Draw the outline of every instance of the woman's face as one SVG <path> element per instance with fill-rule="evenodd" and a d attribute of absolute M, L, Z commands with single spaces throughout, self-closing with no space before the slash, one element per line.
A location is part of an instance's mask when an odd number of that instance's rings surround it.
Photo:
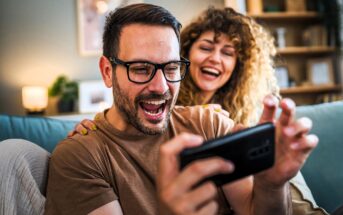
<path fill-rule="evenodd" d="M 214 41 L 214 37 L 215 33 L 212 31 L 204 32 L 193 44 L 189 53 L 189 59 L 191 63 L 190 68 L 190 73 L 192 78 L 195 83 L 203 92 L 210 93 L 214 93 L 220 88 L 229 80 L 234 69 L 237 61 L 237 54 L 232 42 L 229 40 L 228 36 L 224 34 L 220 34 L 217 41 Z"/>

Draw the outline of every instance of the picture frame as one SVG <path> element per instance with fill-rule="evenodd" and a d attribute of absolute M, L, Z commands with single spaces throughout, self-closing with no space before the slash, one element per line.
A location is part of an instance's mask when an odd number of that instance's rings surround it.
<path fill-rule="evenodd" d="M 302 35 L 302 42 L 304 46 L 327 46 L 328 40 L 328 34 L 325 26 L 321 25 L 311 25 L 303 30 Z"/>
<path fill-rule="evenodd" d="M 247 13 L 246 4 L 246 0 L 224 0 L 224 6 L 227 7 L 233 8 L 234 10 L 240 13 L 245 14 Z"/>
<path fill-rule="evenodd" d="M 278 84 L 280 88 L 286 88 L 290 87 L 289 81 L 290 83 L 288 68 L 285 66 L 277 66 L 275 69 L 275 75 L 277 79 Z"/>
<path fill-rule="evenodd" d="M 113 97 L 112 88 L 107 88 L 102 80 L 96 81 L 98 80 L 94 81 L 81 81 L 78 83 L 79 91 L 79 98 L 78 109 L 79 113 L 94 113 L 101 112 L 107 108 L 109 108 L 113 103 Z"/>
<path fill-rule="evenodd" d="M 110 11 L 114 10 L 116 8 L 135 3 L 142 3 L 144 0 L 77 0 L 77 11 L 78 33 L 78 41 L 79 51 L 81 56 L 100 56 L 102 53 L 102 39 L 103 29 L 105 24 L 106 18 Z"/>
<path fill-rule="evenodd" d="M 333 61 L 331 58 L 327 57 L 325 58 L 319 58 L 309 59 L 307 62 L 307 77 L 309 82 L 313 85 L 334 85 Z"/>
<path fill-rule="evenodd" d="M 286 11 L 289 12 L 302 12 L 306 11 L 306 0 L 286 0 L 285 4 L 286 8 Z"/>

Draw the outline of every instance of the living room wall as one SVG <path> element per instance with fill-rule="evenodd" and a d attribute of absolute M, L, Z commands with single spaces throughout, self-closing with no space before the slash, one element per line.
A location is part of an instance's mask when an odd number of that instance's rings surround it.
<path fill-rule="evenodd" d="M 78 42 L 76 0 L 30 0 L 26 1 L 18 0 L 14 0 L 8 1 L 0 0 L 0 109 L 0 113 L 23 115 L 24 111 L 21 100 L 21 88 L 26 85 L 37 85 L 50 86 L 57 76 L 61 74 L 67 75 L 70 79 L 79 80 L 87 80 L 102 79 L 98 70 L 98 57 L 81 57 L 78 51 Z M 161 5 L 168 8 L 184 25 L 209 5 L 213 5 L 219 7 L 223 6 L 223 0 L 189 0 L 185 1 L 181 0 L 146 0 L 143 2 Z"/>

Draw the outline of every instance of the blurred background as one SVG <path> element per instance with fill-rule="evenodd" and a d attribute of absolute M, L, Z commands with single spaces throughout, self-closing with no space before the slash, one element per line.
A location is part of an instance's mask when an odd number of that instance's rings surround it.
<path fill-rule="evenodd" d="M 52 84 L 59 75 L 63 74 L 73 80 L 100 80 L 101 78 L 98 68 L 98 62 L 99 56 L 82 56 L 79 50 L 78 37 L 78 31 L 77 0 L 27 0 L 29 1 L 15 0 L 7 1 L 1 0 L 0 7 L 0 113 L 15 114 L 21 115 L 25 113 L 22 103 L 22 87 L 28 85 L 40 85 L 48 87 Z M 158 4 L 167 8 L 183 23 L 186 23 L 209 5 L 223 6 L 223 0 L 189 0 L 185 1 L 181 0 L 166 1 L 156 0 L 145 0 L 146 3 Z M 55 110 L 49 111 L 53 114 Z"/>
<path fill-rule="evenodd" d="M 0 0 L 0 113 L 22 115 L 26 113 L 23 103 L 22 92 L 24 86 L 36 86 L 51 87 L 58 79 L 62 75 L 70 81 L 75 82 L 102 80 L 98 67 L 99 52 L 88 50 L 81 43 L 88 38 L 82 38 L 80 27 L 80 22 L 87 22 L 87 16 L 80 16 L 80 10 L 87 11 L 86 4 L 94 4 L 100 0 L 17 0 L 6 1 Z M 280 55 L 290 55 L 280 46 L 299 46 L 304 44 L 293 43 L 291 37 L 295 30 L 288 30 L 290 23 L 305 20 L 305 24 L 311 22 L 311 18 L 299 18 L 283 19 L 285 10 L 289 9 L 283 0 L 282 6 L 278 5 L 278 1 L 254 0 L 253 10 L 257 8 L 257 12 L 248 8 L 250 0 L 225 1 L 221 0 L 144 0 L 144 2 L 160 5 L 168 9 L 185 25 L 210 5 L 223 8 L 225 4 L 235 4 L 238 9 L 251 14 L 257 20 L 267 25 L 279 37 Z M 333 60 L 333 68 L 328 72 L 334 76 L 332 77 L 330 88 L 310 90 L 311 95 L 319 90 L 319 93 L 336 93 L 341 91 L 340 83 L 341 75 L 338 43 L 329 44 L 325 41 L 325 45 L 332 47 L 313 54 L 320 57 L 328 57 Z M 302 87 L 303 82 L 304 76 L 292 76 L 292 70 L 299 70 L 298 66 L 294 68 L 283 59 L 280 64 L 281 71 L 286 71 L 288 75 L 285 84 L 287 88 L 297 86 Z M 103 0 L 101 4 L 96 4 L 93 12 L 99 15 L 104 14 L 107 8 L 122 3 L 127 4 L 131 1 L 121 1 Z M 50 115 L 57 114 L 56 105 L 56 98 L 50 96 L 45 114 Z M 290 64 L 295 60 L 312 54 L 311 49 L 309 53 L 296 53 L 289 60 Z M 276 19 L 260 16 L 269 12 L 278 14 Z M 341 6 L 343 1 L 337 0 L 332 2 Z M 335 23 L 334 30 L 338 28 L 343 23 Z M 304 103 L 319 102 L 315 99 L 310 100 Z M 313 19 L 317 20 L 320 15 L 316 14 Z M 284 92 L 288 94 L 294 95 L 293 91 Z M 286 37 L 286 42 L 282 43 L 282 37 Z M 299 69 L 304 70 L 306 65 L 302 65 Z M 339 40 L 337 30 L 335 41 Z M 81 1 L 83 2 L 83 8 L 79 8 Z M 304 96 L 300 91 L 297 96 Z M 318 23 L 327 26 L 323 21 Z M 300 10 L 308 10 L 308 8 L 300 8 Z M 78 108 L 71 110 L 77 112 Z M 342 12 L 337 12 L 336 17 Z M 320 10 L 317 7 L 312 10 Z M 321 98 L 320 102 L 325 101 Z"/>

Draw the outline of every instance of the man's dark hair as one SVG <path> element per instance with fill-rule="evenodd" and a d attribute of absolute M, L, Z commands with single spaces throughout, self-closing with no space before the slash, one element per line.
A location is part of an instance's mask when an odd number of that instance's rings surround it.
<path fill-rule="evenodd" d="M 177 19 L 167 10 L 159 6 L 148 4 L 140 3 L 142 4 L 133 4 L 125 7 L 119 8 L 112 12 L 107 16 L 103 36 L 103 55 L 107 57 L 116 57 L 119 51 L 119 41 L 122 28 L 130 24 L 138 23 L 141 24 L 156 25 L 169 26 L 173 28 L 176 34 L 178 39 L 180 40 L 180 33 L 181 25 Z"/>

